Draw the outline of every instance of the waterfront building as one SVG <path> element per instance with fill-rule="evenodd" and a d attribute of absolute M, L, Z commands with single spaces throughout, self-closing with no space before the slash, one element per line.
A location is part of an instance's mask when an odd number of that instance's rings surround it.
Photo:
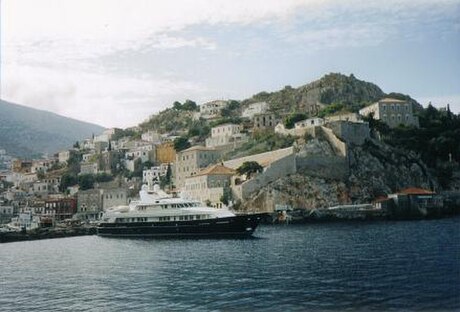
<path fill-rule="evenodd" d="M 102 211 L 105 209 L 116 206 L 126 205 L 128 201 L 127 196 L 127 190 L 124 188 L 99 188 L 82 191 L 77 192 L 77 212 L 76 217 L 83 220 L 98 220 L 102 214 Z"/>
<path fill-rule="evenodd" d="M 54 216 L 55 221 L 62 221 L 67 219 L 71 219 L 77 211 L 77 202 L 75 198 L 58 198 L 54 199 L 49 199 L 45 200 L 45 205 L 44 205 L 46 213 Z"/>
<path fill-rule="evenodd" d="M 202 170 L 195 175 L 187 177 L 185 180 L 185 185 L 183 189 L 183 194 L 187 197 L 204 203 L 208 203 L 213 207 L 218 208 L 222 208 L 223 206 L 221 199 L 225 191 L 230 192 L 231 177 L 235 174 L 235 170 L 232 169 L 219 164 L 215 165 L 212 165 Z"/>

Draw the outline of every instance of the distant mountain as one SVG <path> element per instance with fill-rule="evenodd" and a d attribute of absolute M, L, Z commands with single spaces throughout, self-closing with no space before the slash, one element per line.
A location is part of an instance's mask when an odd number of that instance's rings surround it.
<path fill-rule="evenodd" d="M 68 149 L 77 141 L 82 139 L 91 137 L 93 133 L 98 134 L 102 132 L 104 128 L 94 124 L 88 123 L 65 117 L 49 112 L 35 109 L 15 104 L 0 100 L 0 148 L 7 150 L 8 154 L 15 156 L 24 158 L 37 157 L 45 153 L 52 154 L 64 149 Z"/>

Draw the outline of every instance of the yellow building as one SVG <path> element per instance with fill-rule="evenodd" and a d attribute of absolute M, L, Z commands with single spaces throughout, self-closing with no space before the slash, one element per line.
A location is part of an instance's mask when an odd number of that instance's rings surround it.
<path fill-rule="evenodd" d="M 172 142 L 166 142 L 156 146 L 156 161 L 159 163 L 174 163 L 176 160 L 176 152 L 174 148 L 174 143 Z"/>

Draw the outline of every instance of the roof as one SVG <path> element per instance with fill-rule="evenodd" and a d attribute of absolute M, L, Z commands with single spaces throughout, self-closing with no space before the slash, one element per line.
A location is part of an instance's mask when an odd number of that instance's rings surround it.
<path fill-rule="evenodd" d="M 435 193 L 429 190 L 427 190 L 419 188 L 411 187 L 413 188 L 407 188 L 403 190 L 402 190 L 397 194 L 412 195 L 420 195 L 435 194 Z"/>
<path fill-rule="evenodd" d="M 217 164 L 208 167 L 202 170 L 197 174 L 191 177 L 209 175 L 233 175 L 237 172 L 236 171 L 232 169 L 219 164 Z"/>
<path fill-rule="evenodd" d="M 393 103 L 393 102 L 400 103 L 406 103 L 407 101 L 391 98 L 384 98 L 378 101 L 379 102 L 384 102 L 384 103 L 388 102 Z"/>

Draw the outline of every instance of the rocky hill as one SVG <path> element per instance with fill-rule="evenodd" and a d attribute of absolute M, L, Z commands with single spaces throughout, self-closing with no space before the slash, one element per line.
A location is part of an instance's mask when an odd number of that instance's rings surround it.
<path fill-rule="evenodd" d="M 9 155 L 25 158 L 39 156 L 44 153 L 52 154 L 60 150 L 69 148 L 78 140 L 90 137 L 94 134 L 99 134 L 105 129 L 100 126 L 61 116 L 50 112 L 34 109 L 27 107 L 4 101 L 0 101 L 0 148 L 6 149 Z"/>
<path fill-rule="evenodd" d="M 281 113 L 299 112 L 312 113 L 318 112 L 315 107 L 319 104 L 320 108 L 332 104 L 339 104 L 352 111 L 356 111 L 360 108 L 375 101 L 380 99 L 386 95 L 378 86 L 372 83 L 357 79 L 353 74 L 349 76 L 337 73 L 330 73 L 317 80 L 297 88 L 287 86 L 282 90 L 274 92 L 262 92 L 255 95 L 251 98 L 243 101 L 243 105 L 254 102 L 264 101 L 270 104 L 272 110 Z"/>

